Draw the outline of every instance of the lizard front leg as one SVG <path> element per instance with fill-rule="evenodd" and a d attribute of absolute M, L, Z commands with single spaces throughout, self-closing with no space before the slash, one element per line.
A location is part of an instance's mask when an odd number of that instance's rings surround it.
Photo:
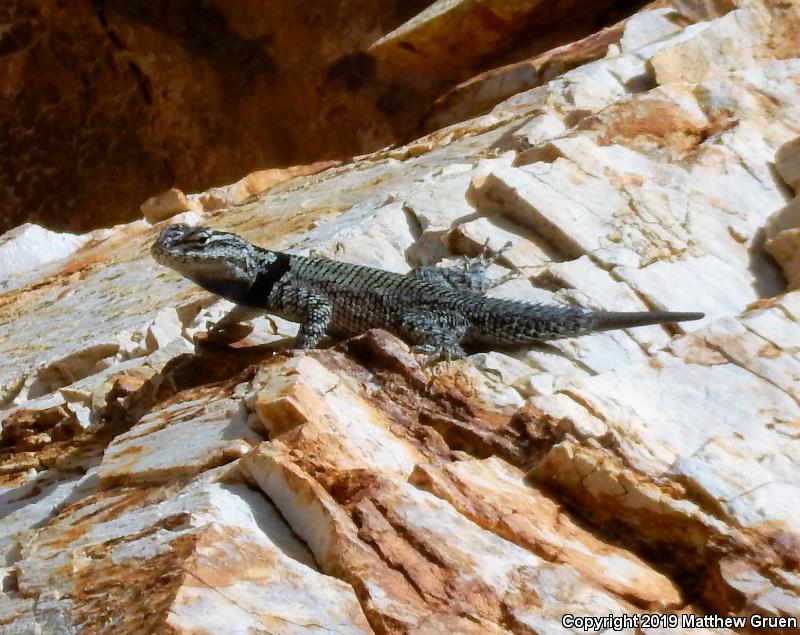
<path fill-rule="evenodd" d="M 276 283 L 263 306 L 265 310 L 295 322 L 300 322 L 300 327 L 295 342 L 295 347 L 301 349 L 315 348 L 326 334 L 333 317 L 333 303 L 325 294 L 310 288 L 287 274 L 283 279 Z"/>
<path fill-rule="evenodd" d="M 331 322 L 333 311 L 333 305 L 325 296 L 306 292 L 304 300 L 303 318 L 296 338 L 295 347 L 301 349 L 308 349 L 315 348 L 326 334 Z"/>

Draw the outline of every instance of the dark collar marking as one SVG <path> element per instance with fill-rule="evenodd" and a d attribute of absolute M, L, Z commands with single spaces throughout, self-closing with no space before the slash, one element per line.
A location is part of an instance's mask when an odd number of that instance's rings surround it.
<path fill-rule="evenodd" d="M 240 297 L 238 303 L 257 308 L 267 308 L 269 296 L 276 282 L 289 270 L 291 256 L 287 254 L 279 252 L 271 252 L 274 257 L 274 260 L 262 268 L 258 273 L 253 283 Z"/>

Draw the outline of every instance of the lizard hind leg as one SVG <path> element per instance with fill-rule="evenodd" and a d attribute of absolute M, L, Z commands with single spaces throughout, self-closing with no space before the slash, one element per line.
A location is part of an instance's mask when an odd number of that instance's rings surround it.
<path fill-rule="evenodd" d="M 490 253 L 489 244 L 489 239 L 487 238 L 479 254 L 474 257 L 464 257 L 460 270 L 456 270 L 464 281 L 466 287 L 471 291 L 482 294 L 512 278 L 516 271 L 514 270 L 496 280 L 491 280 L 487 274 L 488 268 L 495 263 L 512 247 L 512 243 L 509 241 L 493 254 Z"/>
<path fill-rule="evenodd" d="M 460 342 L 466 333 L 468 325 L 467 321 L 461 314 L 426 308 L 417 308 L 404 313 L 401 323 L 401 330 L 407 342 L 411 344 L 413 352 L 422 353 L 427 357 L 427 362 L 432 363 L 443 359 L 448 361 L 464 357 L 466 353 L 461 346 Z"/>
<path fill-rule="evenodd" d="M 511 242 L 507 243 L 493 255 L 488 255 L 488 239 L 477 257 L 464 257 L 460 266 L 452 267 L 420 266 L 410 274 L 429 282 L 442 285 L 456 290 L 482 294 L 510 279 L 515 272 L 511 272 L 497 280 L 491 280 L 487 274 L 489 266 L 497 262 L 501 258 L 503 253 L 511 247 Z"/>

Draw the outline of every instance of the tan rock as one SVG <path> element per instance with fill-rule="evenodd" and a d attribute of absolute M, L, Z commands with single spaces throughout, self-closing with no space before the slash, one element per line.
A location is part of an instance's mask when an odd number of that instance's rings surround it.
<path fill-rule="evenodd" d="M 767 240 L 774 238 L 783 231 L 793 229 L 800 226 L 800 196 L 796 196 L 785 205 L 770 216 L 765 224 L 764 233 Z"/>
<path fill-rule="evenodd" d="M 481 58 L 501 40 L 510 37 L 524 27 L 525 20 L 541 5 L 541 0 L 525 0 L 521 1 L 495 0 L 483 3 L 472 0 L 437 0 L 423 11 L 397 29 L 375 41 L 369 48 L 369 52 L 379 59 L 395 65 L 436 72 L 445 69 L 453 69 Z"/>
<path fill-rule="evenodd" d="M 46 623 L 49 632 L 60 633 L 75 629 L 99 629 L 112 620 L 116 628 L 132 631 L 223 629 L 227 632 L 266 632 L 278 623 L 285 632 L 302 632 L 286 628 L 286 623 L 341 623 L 345 633 L 370 632 L 351 588 L 339 581 L 317 573 L 307 550 L 289 532 L 273 508 L 241 483 L 214 481 L 214 476 L 235 480 L 235 470 L 226 469 L 185 487 L 150 487 L 145 497 L 118 491 L 85 499 L 83 505 L 70 507 L 43 531 L 32 537 L 20 558 L 17 584 L 22 594 L 51 593 L 53 616 L 36 615 L 37 624 Z M 264 603 L 289 594 L 296 601 L 275 603 L 273 610 L 263 611 Z M 67 567 L 71 573 L 66 577 L 56 576 L 50 566 Z M 218 605 L 211 614 L 204 610 L 210 600 Z"/>
<path fill-rule="evenodd" d="M 422 131 L 429 132 L 486 112 L 499 102 L 515 94 L 535 87 L 568 70 L 604 56 L 610 45 L 619 41 L 623 34 L 624 22 L 590 35 L 580 40 L 548 51 L 531 59 L 490 70 L 473 77 L 452 89 L 436 101 L 422 123 Z"/>
<path fill-rule="evenodd" d="M 783 144 L 778 150 L 775 157 L 775 167 L 781 177 L 788 186 L 794 190 L 795 194 L 800 194 L 800 136 Z"/>
<path fill-rule="evenodd" d="M 453 628 L 460 632 L 507 632 L 499 623 L 503 610 L 512 613 L 516 630 L 535 626 L 553 628 L 559 624 L 559 610 L 567 610 L 572 602 L 577 606 L 592 593 L 568 568 L 549 563 L 465 519 L 445 501 L 403 483 L 366 474 L 343 473 L 335 485 L 336 501 L 286 456 L 263 446 L 243 460 L 246 472 L 275 501 L 292 526 L 308 543 L 325 571 L 340 571 L 360 592 L 372 625 L 393 624 L 392 631 L 407 632 Z M 609 597 L 602 600 L 609 610 L 624 608 Z M 452 615 L 447 606 L 460 605 L 462 616 Z M 461 536 L 460 542 L 445 539 L 451 535 Z M 477 554 L 469 545 L 481 545 Z"/>
<path fill-rule="evenodd" d="M 213 188 L 205 192 L 191 197 L 198 202 L 204 212 L 211 212 L 231 206 L 233 202 L 229 197 L 227 188 Z"/>
<path fill-rule="evenodd" d="M 190 211 L 196 211 L 184 193 L 180 189 L 172 188 L 148 199 L 140 206 L 143 216 L 149 223 L 154 224 L 180 213 Z"/>
<path fill-rule="evenodd" d="M 240 204 L 249 198 L 253 197 L 282 182 L 300 176 L 310 175 L 340 164 L 340 162 L 328 161 L 305 165 L 293 166 L 286 168 L 277 168 L 261 170 L 250 174 L 230 186 L 230 197 L 235 204 Z"/>
<path fill-rule="evenodd" d="M 775 259 L 781 267 L 783 271 L 787 281 L 789 289 L 796 289 L 800 288 L 800 227 L 783 231 L 765 243 L 765 248 Z"/>

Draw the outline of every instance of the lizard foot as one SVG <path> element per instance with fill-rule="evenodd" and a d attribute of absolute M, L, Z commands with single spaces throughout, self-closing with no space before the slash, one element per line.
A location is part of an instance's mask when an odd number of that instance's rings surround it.
<path fill-rule="evenodd" d="M 422 365 L 425 367 L 430 367 L 442 361 L 448 362 L 465 357 L 466 353 L 460 345 L 456 344 L 451 344 L 443 347 L 432 344 L 419 344 L 411 347 L 411 352 L 417 354 L 421 355 L 425 358 Z"/>
<path fill-rule="evenodd" d="M 488 267 L 497 262 L 512 245 L 509 241 L 503 247 L 492 255 L 489 255 L 488 238 L 479 255 L 475 257 L 464 257 L 460 266 L 452 267 L 424 266 L 419 267 L 409 274 L 432 283 L 447 286 L 456 290 L 482 294 L 514 277 L 519 272 L 515 269 L 497 280 L 491 280 L 487 275 Z"/>

